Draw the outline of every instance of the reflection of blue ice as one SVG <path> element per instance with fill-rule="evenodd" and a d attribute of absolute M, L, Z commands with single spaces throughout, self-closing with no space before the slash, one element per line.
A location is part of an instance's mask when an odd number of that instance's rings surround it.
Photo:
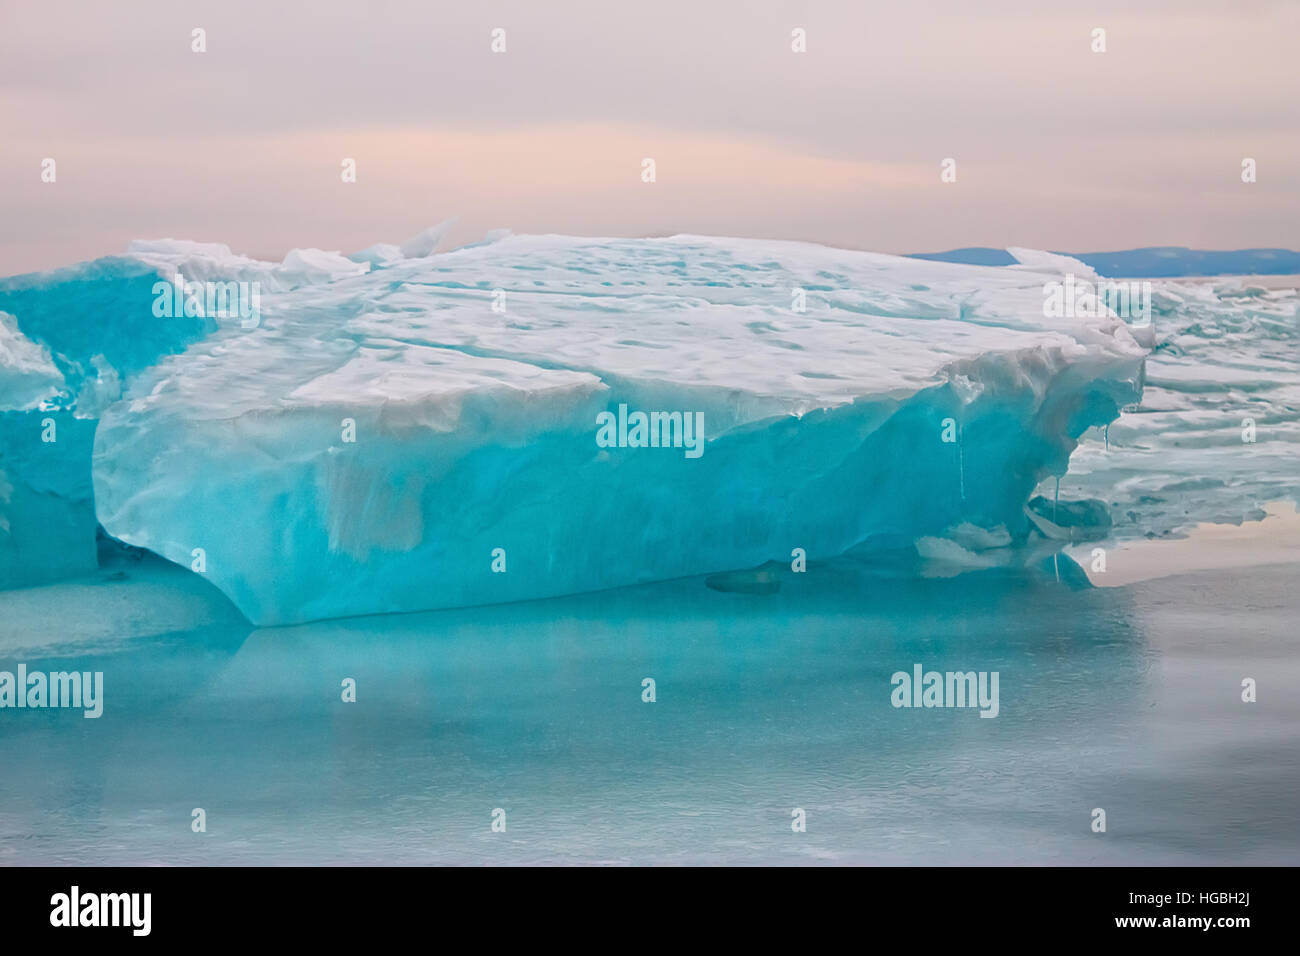
<path fill-rule="evenodd" d="M 1297 833 L 1279 814 L 1298 779 L 1294 743 L 1276 730 L 1277 707 L 1243 712 L 1233 690 L 1252 648 L 1282 631 L 1266 600 L 1282 591 L 1263 571 L 1209 585 L 1173 578 L 1153 590 L 1068 590 L 1042 575 L 984 572 L 948 579 L 901 578 L 846 561 L 778 575 L 780 587 L 765 595 L 716 590 L 695 579 L 501 607 L 348 620 L 252 632 L 231 618 L 210 619 L 205 633 L 157 635 L 95 656 L 106 682 L 107 710 L 99 722 L 59 713 L 0 713 L 0 859 L 13 862 L 283 861 L 466 862 L 600 861 L 1117 861 L 1263 858 L 1296 861 Z M 916 663 L 939 669 L 1000 671 L 1001 714 L 985 721 L 972 710 L 896 710 L 889 705 L 890 673 Z M 1107 808 L 1111 832 L 1100 838 L 1087 830 L 1093 806 Z M 1272 674 L 1297 676 L 1294 655 L 1273 649 Z M 1233 651 L 1220 654 L 1219 629 L 1236 614 Z M 67 650 L 27 660 L 47 666 L 83 660 Z M 1245 738 L 1234 758 L 1239 787 L 1216 761 Z M 189 832 L 191 809 L 208 811 L 209 833 Z M 790 810 L 808 810 L 808 833 L 791 833 Z M 494 807 L 507 809 L 507 833 L 489 831 Z M 358 702 L 341 702 L 340 681 L 356 679 Z M 645 677 L 656 680 L 657 702 L 640 699 Z M 1236 821 L 1230 839 L 1211 815 Z M 1210 648 L 1184 655 L 1170 641 Z"/>

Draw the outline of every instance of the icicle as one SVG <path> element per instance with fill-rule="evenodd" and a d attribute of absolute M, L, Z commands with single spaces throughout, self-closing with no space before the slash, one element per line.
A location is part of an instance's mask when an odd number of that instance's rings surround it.
<path fill-rule="evenodd" d="M 964 503 L 965 500 L 964 483 L 964 451 L 962 447 L 959 434 L 958 448 L 959 456 L 959 487 L 961 499 Z"/>

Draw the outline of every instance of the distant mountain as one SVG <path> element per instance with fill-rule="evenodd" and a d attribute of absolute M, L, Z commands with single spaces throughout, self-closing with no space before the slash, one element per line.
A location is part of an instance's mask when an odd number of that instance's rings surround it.
<path fill-rule="evenodd" d="M 907 257 L 928 260 L 955 263 L 989 266 L 1002 266 L 1014 264 L 1017 260 L 1004 249 L 985 247 L 969 247 L 942 252 L 919 254 L 912 254 Z"/>
<path fill-rule="evenodd" d="M 1183 247 L 1151 247 L 1122 251 L 1086 253 L 1060 253 L 1080 260 L 1095 269 L 1100 275 L 1117 278 L 1130 277 L 1162 277 L 1236 275 L 1287 275 L 1300 273 L 1300 252 L 1283 249 L 1250 249 L 1230 251 L 1196 250 Z M 909 257 L 936 261 L 997 266 L 1014 264 L 1016 260 L 1004 249 L 973 247 L 937 253 L 915 254 Z"/>

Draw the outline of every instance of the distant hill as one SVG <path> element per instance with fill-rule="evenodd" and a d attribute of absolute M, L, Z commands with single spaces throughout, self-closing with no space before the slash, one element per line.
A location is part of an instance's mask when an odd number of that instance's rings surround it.
<path fill-rule="evenodd" d="M 1250 249 L 1230 251 L 1198 250 L 1181 247 L 1151 247 L 1122 251 L 1086 253 L 1060 253 L 1080 260 L 1095 269 L 1100 275 L 1117 278 L 1130 277 L 1162 277 L 1236 275 L 1287 275 L 1300 273 L 1300 252 L 1283 249 Z M 1013 264 L 1016 260 L 1004 249 L 973 247 L 937 253 L 915 254 L 910 257 L 937 261 L 996 266 Z"/>

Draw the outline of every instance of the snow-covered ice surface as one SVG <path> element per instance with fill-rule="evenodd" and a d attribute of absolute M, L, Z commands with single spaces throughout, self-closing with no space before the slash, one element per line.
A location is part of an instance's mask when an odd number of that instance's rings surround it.
<path fill-rule="evenodd" d="M 98 517 L 110 534 L 189 566 L 200 548 L 208 576 L 257 624 L 534 598 L 789 560 L 797 547 L 815 561 L 860 546 L 896 545 L 970 525 L 1015 541 L 1029 532 L 1023 503 L 1044 475 L 1064 473 L 1077 435 L 1139 398 L 1144 352 L 1118 318 L 1045 320 L 1041 303 L 1047 271 L 956 266 L 795 243 L 689 237 L 636 241 L 521 235 L 437 256 L 364 255 L 367 273 L 262 295 L 262 322 L 256 330 L 227 326 L 142 374 L 100 422 L 93 466 Z M 701 415 L 706 445 L 697 457 L 683 448 L 600 447 L 598 414 L 639 411 Z M 792 310 L 795 289 L 806 290 L 806 312 Z"/>
<path fill-rule="evenodd" d="M 65 381 L 49 405 L 84 427 L 79 460 L 59 467 L 82 484 L 74 537 L 92 541 L 95 518 L 113 535 L 191 568 L 201 548 L 204 573 L 258 624 L 508 601 L 789 561 L 798 547 L 813 561 L 848 551 L 902 547 L 973 568 L 1005 563 L 1043 531 L 1024 506 L 1034 492 L 1106 501 L 1116 536 L 1163 535 L 1200 521 L 1258 518 L 1268 500 L 1295 497 L 1299 445 L 1296 294 L 1238 286 L 1155 283 L 1155 339 L 1115 318 L 1045 318 L 1044 283 L 1094 272 L 1068 257 L 1016 248 L 1016 266 L 980 268 L 785 242 L 683 236 L 637 240 L 494 234 L 485 242 L 440 255 L 441 226 L 400 245 L 380 244 L 351 256 L 297 249 L 278 264 L 245 258 L 220 245 L 169 241 L 133 243 L 128 255 L 0 282 L 0 308 L 13 314 L 0 367 L 0 395 L 50 388 L 26 369 L 51 366 Z M 179 272 L 188 280 L 257 282 L 262 299 L 256 328 L 202 316 L 159 318 L 152 313 L 154 283 Z M 701 416 L 705 443 L 698 457 L 682 447 L 602 447 L 597 415 L 627 410 Z M 19 461 L 29 486 L 51 478 L 48 449 L 11 450 L 37 434 L 31 410 L 5 414 L 0 469 Z M 1253 419 L 1255 443 L 1242 443 L 1243 418 Z M 90 502 L 89 435 L 94 434 L 93 498 Z M 51 487 L 46 503 L 72 493 Z"/>
<path fill-rule="evenodd" d="M 1146 385 L 1140 406 L 1127 411 L 1109 429 L 1109 451 L 1102 435 L 1090 434 L 1071 459 L 1070 474 L 1061 481 L 1062 496 L 1092 496 L 1110 504 L 1117 536 L 1161 535 L 1202 522 L 1237 523 L 1264 518 L 1266 504 L 1276 501 L 1300 502 L 1300 299 L 1294 289 L 1269 290 L 1235 278 L 1212 283 L 1154 282 L 1153 331 L 1157 346 L 1147 363 Z"/>

